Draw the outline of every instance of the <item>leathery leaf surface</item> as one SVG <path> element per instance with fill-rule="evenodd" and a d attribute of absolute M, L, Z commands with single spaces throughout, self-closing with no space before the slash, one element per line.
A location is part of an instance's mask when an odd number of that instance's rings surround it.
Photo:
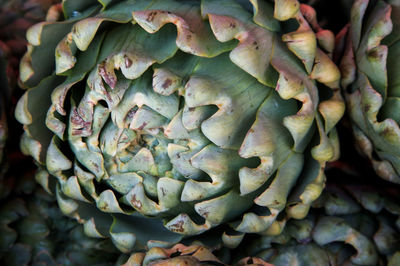
<path fill-rule="evenodd" d="M 56 194 L 62 211 L 85 224 L 86 233 L 95 237 L 110 237 L 120 250 L 127 252 L 147 246 L 168 246 L 190 236 L 209 232 L 232 248 L 239 244 L 245 233 L 279 234 L 288 219 L 305 217 L 311 204 L 320 194 L 324 186 L 324 168 L 326 162 L 336 159 L 339 153 L 337 135 L 334 127 L 345 110 L 339 91 L 339 71 L 330 58 L 333 47 L 333 34 L 318 27 L 314 10 L 293 0 L 261 1 L 253 0 L 243 5 L 233 0 L 215 1 L 130 0 L 122 1 L 80 1 L 65 0 L 62 7 L 66 21 L 40 23 L 28 32 L 29 49 L 21 66 L 21 80 L 28 89 L 17 105 L 16 116 L 26 129 L 21 144 L 23 150 L 34 157 L 41 166 L 36 178 L 47 190 Z M 55 58 L 42 65 L 42 60 L 55 54 Z"/>

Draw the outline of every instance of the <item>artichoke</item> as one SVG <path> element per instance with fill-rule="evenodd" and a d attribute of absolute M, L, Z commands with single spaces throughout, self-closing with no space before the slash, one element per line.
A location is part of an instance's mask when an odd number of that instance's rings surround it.
<path fill-rule="evenodd" d="M 207 241 L 221 242 L 232 249 L 238 245 L 246 233 L 280 234 L 287 220 L 305 218 L 312 202 L 320 196 L 325 181 L 324 168 L 327 161 L 335 160 L 339 156 L 338 141 L 335 126 L 345 111 L 339 88 L 340 72 L 330 58 L 334 47 L 334 35 L 318 26 L 314 10 L 296 0 L 258 1 L 211 0 L 197 1 L 125 0 L 121 1 L 63 0 L 62 7 L 64 21 L 44 21 L 28 29 L 27 36 L 29 45 L 20 65 L 20 81 L 27 90 L 16 106 L 16 118 L 25 126 L 20 148 L 35 159 L 40 168 L 35 178 L 47 191 L 55 193 L 63 213 L 83 223 L 87 234 L 94 237 L 109 237 L 122 252 L 130 253 L 134 250 L 155 247 L 168 247 L 192 236 L 208 234 Z"/>
<path fill-rule="evenodd" d="M 400 183 L 400 157 L 399 98 L 399 64 L 397 59 L 400 49 L 399 37 L 400 33 L 400 1 L 396 0 L 386 1 L 378 1 L 356 0 L 351 10 L 351 22 L 341 33 L 338 37 L 339 41 L 346 42 L 342 60 L 340 65 L 343 76 L 342 83 L 344 89 L 348 113 L 352 121 L 352 125 L 357 147 L 363 153 L 369 158 L 377 174 L 386 180 L 396 183 Z"/>
<path fill-rule="evenodd" d="M 327 188 L 316 202 L 306 218 L 302 220 L 290 220 L 282 234 L 277 236 L 264 236 L 251 242 L 248 246 L 248 255 L 256 256 L 272 263 L 277 266 L 284 265 L 387 265 L 388 261 L 394 261 L 400 249 L 400 206 L 388 196 L 388 189 L 379 189 L 375 187 L 362 185 L 346 185 L 328 184 Z"/>

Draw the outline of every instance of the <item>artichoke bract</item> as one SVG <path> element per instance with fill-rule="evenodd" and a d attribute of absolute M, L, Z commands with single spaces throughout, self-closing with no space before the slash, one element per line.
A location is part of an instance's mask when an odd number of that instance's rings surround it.
<path fill-rule="evenodd" d="M 288 219 L 305 217 L 312 202 L 318 198 L 324 186 L 324 168 L 327 161 L 335 160 L 339 154 L 335 125 L 345 111 L 339 88 L 340 72 L 330 58 L 334 47 L 334 34 L 319 27 L 314 10 L 293 0 L 261 1 L 134 1 L 79 1 L 65 0 L 62 7 L 65 20 L 56 22 L 45 21 L 34 26 L 27 33 L 29 45 L 20 67 L 20 78 L 27 91 L 17 104 L 16 117 L 24 125 L 25 133 L 21 141 L 21 149 L 34 157 L 41 169 L 35 178 L 50 192 L 56 193 L 62 212 L 85 224 L 86 234 L 97 237 L 110 237 L 121 251 L 127 252 L 147 246 L 169 246 L 185 238 L 212 230 L 230 248 L 237 246 L 246 233 L 279 234 Z"/>
<path fill-rule="evenodd" d="M 374 168 L 379 176 L 394 183 L 400 183 L 400 164 L 399 91 L 399 64 L 397 59 L 400 51 L 400 24 L 400 1 L 375 1 L 359 0 L 354 3 L 351 12 L 351 24 L 341 32 L 338 39 L 347 39 L 340 67 L 343 75 L 342 84 L 345 91 L 348 112 L 353 122 L 354 134 L 357 146 L 371 161 Z"/>
<path fill-rule="evenodd" d="M 186 246 L 181 244 L 177 244 L 171 248 L 154 247 L 146 252 L 139 252 L 132 254 L 126 262 L 121 266 L 148 265 L 156 266 L 181 265 L 235 265 L 235 266 L 248 265 L 270 266 L 272 265 L 259 258 L 244 258 L 233 264 L 229 260 L 230 254 L 226 254 L 229 262 L 226 264 L 220 260 L 217 256 L 213 254 L 213 250 L 203 246 L 194 244 L 189 246 Z"/>
<path fill-rule="evenodd" d="M 145 252 L 140 252 L 132 254 L 129 258 L 122 266 L 145 265 L 189 265 L 224 265 L 211 251 L 205 247 L 197 245 L 185 246 L 181 244 L 178 244 L 168 249 L 167 248 L 153 247 L 149 251 Z"/>

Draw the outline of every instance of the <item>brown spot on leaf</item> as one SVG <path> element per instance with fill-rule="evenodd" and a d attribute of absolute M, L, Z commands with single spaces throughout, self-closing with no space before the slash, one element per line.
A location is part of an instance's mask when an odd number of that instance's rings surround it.
<path fill-rule="evenodd" d="M 165 189 L 161 187 L 161 191 L 163 196 L 167 196 L 166 195 Z"/>
<path fill-rule="evenodd" d="M 384 55 L 383 53 L 380 53 L 378 49 L 373 49 L 368 52 L 368 56 L 373 59 L 379 60 L 383 60 L 382 59 Z"/>
<path fill-rule="evenodd" d="M 143 130 L 144 128 L 148 123 L 147 122 L 143 122 L 143 124 L 137 129 L 139 130 Z"/>
<path fill-rule="evenodd" d="M 188 111 L 189 110 L 191 112 L 195 111 L 195 107 L 189 107 Z"/>
<path fill-rule="evenodd" d="M 230 29 L 231 28 L 235 28 L 236 26 L 236 24 L 232 22 L 229 24 Z"/>
<path fill-rule="evenodd" d="M 171 227 L 171 231 L 179 232 L 183 233 L 185 231 L 183 227 L 184 221 L 182 220 L 177 221 L 175 224 L 174 224 L 169 227 Z"/>
<path fill-rule="evenodd" d="M 72 134 L 73 136 L 77 136 L 78 134 L 78 136 L 83 134 L 83 131 L 81 130 L 72 130 Z"/>
<path fill-rule="evenodd" d="M 152 22 L 157 14 L 157 12 L 155 11 L 151 11 L 153 12 L 150 12 L 146 19 L 147 22 Z"/>
<path fill-rule="evenodd" d="M 104 62 L 100 64 L 99 65 L 99 73 L 107 84 L 112 88 L 115 88 L 117 81 L 115 77 L 108 71 L 107 70 Z"/>
<path fill-rule="evenodd" d="M 255 40 L 253 43 L 253 45 L 254 45 L 256 50 L 260 49 L 259 48 L 258 44 Z"/>
<path fill-rule="evenodd" d="M 88 130 L 90 128 L 91 124 L 91 122 L 88 122 L 83 119 L 79 114 L 77 110 L 77 108 L 74 108 L 72 112 L 71 121 L 74 127 L 74 129 L 72 133 L 74 135 L 78 135 L 82 133 L 83 131 L 82 129 Z"/>
<path fill-rule="evenodd" d="M 136 110 L 134 109 L 132 109 L 128 112 L 127 117 L 128 119 L 132 119 L 136 113 Z"/>
<path fill-rule="evenodd" d="M 204 208 L 199 208 L 198 211 L 200 215 L 207 219 L 210 212 L 206 210 L 208 209 Z"/>
<path fill-rule="evenodd" d="M 162 87 L 164 89 L 168 88 L 172 83 L 172 80 L 168 78 L 163 82 Z"/>
<path fill-rule="evenodd" d="M 190 41 L 192 37 L 189 33 L 188 35 L 186 35 L 187 42 L 188 41 Z"/>
<path fill-rule="evenodd" d="M 97 172 L 99 172 L 100 168 L 98 164 L 97 163 L 93 163 L 93 165 Z"/>
<path fill-rule="evenodd" d="M 136 195 L 133 195 L 130 202 L 131 202 L 132 206 L 137 207 L 135 208 L 141 209 L 142 205 L 141 201 L 136 199 Z"/>
<path fill-rule="evenodd" d="M 387 136 L 388 135 L 394 135 L 392 130 L 389 128 L 387 127 L 386 126 L 382 132 L 382 134 Z"/>
<path fill-rule="evenodd" d="M 107 210 L 109 205 L 108 204 L 107 202 L 102 202 L 99 207 L 99 208 L 103 210 Z"/>
<path fill-rule="evenodd" d="M 133 62 L 132 61 L 128 56 L 123 57 L 125 58 L 125 64 L 126 68 L 130 68 L 131 67 Z"/>

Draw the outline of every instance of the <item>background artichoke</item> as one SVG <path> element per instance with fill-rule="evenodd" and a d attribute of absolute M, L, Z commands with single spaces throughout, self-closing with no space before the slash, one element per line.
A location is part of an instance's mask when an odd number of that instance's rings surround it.
<path fill-rule="evenodd" d="M 60 211 L 54 197 L 50 195 L 37 185 L 32 174 L 27 173 L 23 176 L 14 177 L 14 185 L 9 197 L 1 199 L 0 216 L 0 261 L 1 265 L 101 265 L 113 265 L 118 258 L 119 254 L 110 241 L 90 238 L 84 235 L 82 226 L 76 222 L 64 216 Z"/>
<path fill-rule="evenodd" d="M 11 87 L 14 88 L 18 77 L 18 71 L 20 59 L 26 51 L 27 40 L 26 40 L 25 36 L 27 29 L 36 23 L 44 20 L 48 11 L 53 4 L 60 2 L 59 0 L 9 0 L 0 2 L 0 47 L 7 58 L 7 74 Z M 49 18 L 55 13 L 50 11 L 49 14 Z"/>
<path fill-rule="evenodd" d="M 0 2 L 0 167 L 0 179 L 2 179 L 4 174 L 7 170 L 9 164 L 16 165 L 20 162 L 19 141 L 22 131 L 19 124 L 15 121 L 14 114 L 15 105 L 22 93 L 17 87 L 18 71 L 20 59 L 26 51 L 27 40 L 25 39 L 25 35 L 28 28 L 40 21 L 44 20 L 47 12 L 53 3 L 58 2 L 54 0 L 30 0 L 26 1 L 16 0 Z M 0 180 L 0 195 L 5 196 L 11 189 L 7 184 L 6 180 Z M 50 11 L 49 20 L 52 16 Z M 17 169 L 11 169 L 12 172 Z"/>
<path fill-rule="evenodd" d="M 339 42 L 346 43 L 341 64 L 341 70 L 343 74 L 342 84 L 345 89 L 348 112 L 351 119 L 357 146 L 371 161 L 378 175 L 391 182 L 400 183 L 400 154 L 399 103 L 399 65 L 397 60 L 400 49 L 400 34 L 399 30 L 400 16 L 400 1 L 375 1 L 357 0 L 351 10 L 351 22 L 338 37 Z"/>
<path fill-rule="evenodd" d="M 258 1 L 140 1 L 127 0 L 122 1 L 64 0 L 62 6 L 64 20 L 42 22 L 32 27 L 27 34 L 29 45 L 21 64 L 21 80 L 27 91 L 17 104 L 16 117 L 24 126 L 25 133 L 21 142 L 21 149 L 36 160 L 40 168 L 36 178 L 46 190 L 55 192 L 62 211 L 85 225 L 86 234 L 96 237 L 110 237 L 121 251 L 128 252 L 139 248 L 170 245 L 190 236 L 201 234 L 209 242 L 221 236 L 226 246 L 233 248 L 239 244 L 245 233 L 280 234 L 288 218 L 305 218 L 311 203 L 319 197 L 325 182 L 324 170 L 326 162 L 337 158 L 339 154 L 335 125 L 343 114 L 344 108 L 339 89 L 339 70 L 330 59 L 334 42 L 333 33 L 320 29 L 313 9 L 294 0 Z"/>
<path fill-rule="evenodd" d="M 283 265 L 388 265 L 396 260 L 397 253 L 400 249 L 400 207 L 397 193 L 389 187 L 377 185 L 359 185 L 360 177 L 350 176 L 341 172 L 341 176 L 327 176 L 338 181 L 346 180 L 346 182 L 334 183 L 328 182 L 326 189 L 318 200 L 313 204 L 313 208 L 304 220 L 290 220 L 281 235 L 275 236 L 264 236 L 255 240 L 244 240 L 242 251 L 247 250 L 246 255 L 256 256 L 278 266 Z"/>
<path fill-rule="evenodd" d="M 6 142 L 8 134 L 7 116 L 6 109 L 6 104 L 9 97 L 9 90 L 8 81 L 6 73 L 6 61 L 3 52 L 0 48 L 0 165 L 3 165 L 3 160 L 5 149 Z M 3 167 L 0 171 L 0 177 L 1 179 L 5 171 L 5 170 Z"/>

